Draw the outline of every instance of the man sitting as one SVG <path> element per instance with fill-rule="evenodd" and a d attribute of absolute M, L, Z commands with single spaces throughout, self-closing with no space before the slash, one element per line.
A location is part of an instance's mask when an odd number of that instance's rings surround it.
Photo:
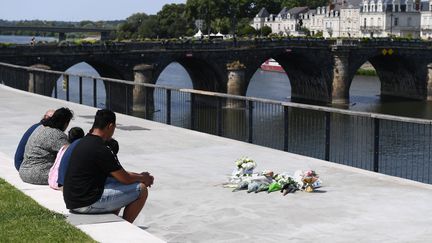
<path fill-rule="evenodd" d="M 74 149 L 71 155 L 64 182 L 63 189 L 63 196 L 67 208 L 76 213 L 91 214 L 117 212 L 125 206 L 123 218 L 132 223 L 138 215 L 145 204 L 148 194 L 147 187 L 150 187 L 153 183 L 154 178 L 147 172 L 139 173 L 128 172 L 123 169 L 117 158 L 111 150 L 104 143 L 113 136 L 116 125 L 116 116 L 112 111 L 104 109 L 97 111 L 91 132 L 81 139 Z"/>

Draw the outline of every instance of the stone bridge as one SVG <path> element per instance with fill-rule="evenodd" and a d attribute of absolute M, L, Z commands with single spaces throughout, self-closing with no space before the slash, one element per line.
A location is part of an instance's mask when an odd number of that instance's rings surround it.
<path fill-rule="evenodd" d="M 0 62 L 63 71 L 80 62 L 85 62 L 92 66 L 102 77 L 116 78 L 138 83 L 155 83 L 162 72 L 170 63 L 177 62 L 183 66 L 190 76 L 195 89 L 239 95 L 245 95 L 251 78 L 263 62 L 272 57 L 280 63 L 287 73 L 292 87 L 291 95 L 292 99 L 331 103 L 345 103 L 349 101 L 349 90 L 353 77 L 362 64 L 369 61 L 376 70 L 381 83 L 381 95 L 395 96 L 421 100 L 432 99 L 432 46 L 430 42 L 412 41 L 394 41 L 389 39 L 351 40 L 283 39 L 285 40 L 266 40 L 206 43 L 202 42 L 182 42 L 106 43 L 99 45 L 61 46 L 61 45 L 21 46 L 0 47 Z M 117 85 L 106 91 L 111 100 L 111 108 L 117 103 L 122 104 L 126 96 L 124 87 Z M 136 88 L 133 93 L 135 102 L 142 101 L 143 91 Z M 53 79 L 49 84 L 46 95 L 50 95 L 55 83 Z"/>
<path fill-rule="evenodd" d="M 89 28 L 67 27 L 56 27 L 34 26 L 0 26 L 0 32 L 3 31 L 33 31 L 41 33 L 58 33 L 59 42 L 65 40 L 66 40 L 66 33 L 100 33 L 100 40 L 104 41 L 105 40 L 109 39 L 110 35 L 110 33 L 115 31 L 114 29 L 100 28 Z"/>

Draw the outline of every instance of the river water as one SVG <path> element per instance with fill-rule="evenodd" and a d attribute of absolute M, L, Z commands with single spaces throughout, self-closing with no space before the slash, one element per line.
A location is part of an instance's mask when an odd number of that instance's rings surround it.
<path fill-rule="evenodd" d="M 383 121 L 380 126 L 379 157 L 380 164 L 379 172 L 429 183 L 432 183 L 432 149 L 431 145 L 432 131 L 431 126 L 422 126 L 390 121 Z M 341 163 L 369 170 L 373 168 L 374 149 L 372 120 L 362 118 L 333 115 L 330 143 L 330 160 Z M 425 101 L 417 101 L 405 99 L 381 99 L 380 94 L 380 82 L 377 77 L 361 76 L 355 76 L 350 89 L 350 103 L 336 108 L 417 118 L 432 119 L 432 103 Z M 325 149 L 325 125 L 322 114 L 301 110 L 291 109 L 289 115 L 288 151 L 313 157 L 324 159 Z M 254 131 L 253 139 L 254 143 L 283 150 L 284 138 L 284 116 L 282 111 L 275 108 L 271 113 L 259 112 L 260 107 L 257 103 L 255 110 L 253 127 Z M 289 80 L 285 73 L 263 71 L 258 69 L 253 77 L 247 90 L 247 96 L 264 98 L 282 101 L 290 101 L 291 91 Z M 249 117 L 246 111 L 239 111 L 223 110 L 223 116 L 224 136 L 243 141 L 248 141 L 248 121 Z M 192 88 L 192 82 L 186 70 L 179 63 L 171 63 L 159 77 L 156 84 L 181 88 Z M 182 98 L 173 95 L 172 108 L 172 124 L 182 127 L 190 127 L 190 106 L 184 104 L 190 101 L 190 97 Z M 215 134 L 216 111 L 207 108 L 202 110 L 196 109 L 196 130 Z M 65 70 L 70 73 L 87 75 L 99 77 L 98 73 L 86 63 L 79 63 Z M 83 104 L 93 105 L 93 93 L 92 80 L 83 79 Z M 164 122 L 164 97 L 155 98 L 155 107 L 154 120 Z M 105 91 L 103 82 L 97 80 L 97 107 L 105 107 Z M 70 100 L 78 103 L 78 78 L 70 77 Z M 58 97 L 64 99 L 65 95 L 62 77 L 57 81 Z M 20 37 L 25 41 L 27 37 Z"/>

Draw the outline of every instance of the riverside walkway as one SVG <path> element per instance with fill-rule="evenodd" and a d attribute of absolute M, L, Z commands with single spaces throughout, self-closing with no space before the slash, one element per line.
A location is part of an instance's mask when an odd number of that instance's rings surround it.
<path fill-rule="evenodd" d="M 97 240 L 103 242 L 127 241 L 132 242 L 174 242 L 428 242 L 432 241 L 432 185 L 424 184 L 357 169 L 298 155 L 157 123 L 129 116 L 118 114 L 117 119 L 118 126 L 114 136 L 120 143 L 119 160 L 128 171 L 150 171 L 155 177 L 155 183 L 150 192 L 147 204 L 135 222 L 136 227 L 127 223 L 112 215 L 79 217 L 73 214 L 68 220 Z M 79 126 L 88 131 L 92 123 L 96 108 L 89 107 L 23 92 L 0 85 L 0 176 L 48 208 L 68 215 L 61 198 L 61 193 L 42 186 L 33 186 L 20 182 L 12 160 L 19 138 L 29 126 L 39 120 L 44 112 L 50 108 L 69 107 L 75 112 L 75 118 L 68 127 Z M 268 169 L 278 172 L 291 172 L 300 169 L 315 169 L 320 175 L 324 186 L 316 193 L 297 192 L 284 197 L 280 192 L 248 194 L 244 191 L 234 192 L 221 186 L 233 169 L 235 160 L 245 155 L 254 159 L 258 163 L 257 171 Z"/>

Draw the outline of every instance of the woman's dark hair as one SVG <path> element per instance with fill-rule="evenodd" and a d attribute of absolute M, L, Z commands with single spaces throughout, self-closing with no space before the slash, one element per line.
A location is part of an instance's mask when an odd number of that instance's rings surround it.
<path fill-rule="evenodd" d="M 78 127 L 74 127 L 70 129 L 68 133 L 68 137 L 69 143 L 71 143 L 78 139 L 83 138 L 84 136 L 84 132 L 82 128 Z"/>
<path fill-rule="evenodd" d="M 62 131 L 65 131 L 67 125 L 73 117 L 73 113 L 70 109 L 66 108 L 62 108 L 58 109 L 54 112 L 53 116 L 46 120 L 42 120 L 42 125 L 53 128 L 56 128 Z"/>
<path fill-rule="evenodd" d="M 106 109 L 101 109 L 103 110 L 98 110 L 95 116 L 95 119 L 92 128 L 93 129 L 97 128 L 98 129 L 103 129 L 109 125 L 110 123 L 114 123 L 115 125 L 116 119 L 115 113 L 110 110 Z"/>
<path fill-rule="evenodd" d="M 118 141 L 112 138 L 111 139 L 105 142 L 105 145 L 109 147 L 114 154 L 117 155 L 119 151 L 119 145 Z"/>

